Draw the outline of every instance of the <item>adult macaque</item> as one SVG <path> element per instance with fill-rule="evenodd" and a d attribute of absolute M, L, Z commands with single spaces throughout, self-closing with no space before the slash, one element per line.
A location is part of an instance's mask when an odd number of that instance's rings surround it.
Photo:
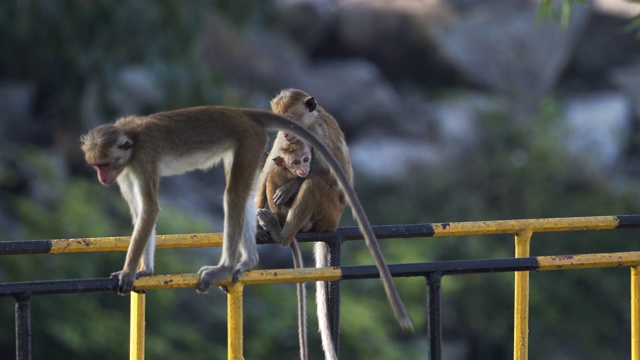
<path fill-rule="evenodd" d="M 345 195 L 337 180 L 335 170 L 329 169 L 313 156 L 310 173 L 302 183 L 296 197 L 289 206 L 284 225 L 280 227 L 282 214 L 275 214 L 266 210 L 258 210 L 258 219 L 264 230 L 277 242 L 283 245 L 293 244 L 296 234 L 300 231 L 334 231 L 337 227 L 342 214 L 346 206 Z M 342 173 L 346 175 L 351 186 L 353 181 L 353 172 L 349 154 L 344 135 L 333 117 L 316 104 L 315 99 L 302 91 L 294 89 L 288 89 L 283 91 L 271 101 L 272 110 L 276 113 L 296 121 L 313 133 L 328 149 L 337 160 Z M 365 234 L 365 239 L 380 271 L 382 280 L 396 316 L 403 328 L 411 328 L 411 321 L 406 313 L 381 254 L 377 242 L 366 240 L 369 236 Z M 316 282 L 316 297 L 319 326 L 326 359 L 338 358 L 330 334 L 326 299 L 327 287 L 326 282 Z M 268 161 L 264 166 L 259 180 L 256 201 L 257 208 L 262 209 L 271 200 L 267 189 L 270 185 L 268 180 L 272 172 L 277 171 L 276 164 Z M 328 267 L 329 252 L 327 244 L 323 242 L 316 242 L 314 249 L 316 267 Z M 283 144 L 297 140 L 296 136 L 285 131 L 277 136 L 269 156 L 273 158 L 280 155 Z"/>
<path fill-rule="evenodd" d="M 316 157 L 320 156 L 338 180 L 350 204 L 385 281 L 385 287 L 397 317 L 404 326 L 410 326 L 410 321 L 396 291 L 368 220 L 350 183 L 350 178 L 342 171 L 339 161 L 334 158 L 323 142 L 298 123 L 267 111 L 209 106 L 203 106 L 159 113 L 147 116 L 132 116 L 121 118 L 113 124 L 101 125 L 82 137 L 82 148 L 86 159 L 96 170 L 99 181 L 105 186 L 117 182 L 131 212 L 134 228 L 123 269 L 111 275 L 118 278 L 118 293 L 127 295 L 132 289 L 136 277 L 153 273 L 153 258 L 155 246 L 155 226 L 159 210 L 157 195 L 160 177 L 174 175 L 197 169 L 207 169 L 221 161 L 224 166 L 226 185 L 224 196 L 224 230 L 222 256 L 217 266 L 204 266 L 199 270 L 200 278 L 196 288 L 200 292 L 205 292 L 214 284 L 232 275 L 236 278 L 241 273 L 254 267 L 258 261 L 255 239 L 256 228 L 254 218 L 256 211 L 252 198 L 263 153 L 266 148 L 269 130 L 279 130 L 295 135 L 314 149 Z"/>

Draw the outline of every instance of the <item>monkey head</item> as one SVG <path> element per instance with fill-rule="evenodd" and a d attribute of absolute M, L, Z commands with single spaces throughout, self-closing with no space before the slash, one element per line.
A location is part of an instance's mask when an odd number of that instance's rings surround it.
<path fill-rule="evenodd" d="M 132 139 L 112 124 L 107 124 L 98 127 L 81 137 L 81 148 L 85 155 L 86 160 L 97 172 L 98 179 L 102 185 L 108 186 L 113 183 L 125 167 L 131 156 L 133 145 Z"/>
<path fill-rule="evenodd" d="M 281 149 L 281 155 L 273 159 L 274 163 L 279 167 L 284 167 L 300 178 L 305 178 L 309 175 L 312 155 L 310 147 L 306 144 L 299 141 L 294 143 L 284 143 Z"/>
<path fill-rule="evenodd" d="M 313 123 L 317 114 L 317 103 L 314 97 L 311 96 L 303 91 L 295 89 L 285 89 L 278 94 L 270 103 L 273 112 L 286 117 L 307 127 Z"/>

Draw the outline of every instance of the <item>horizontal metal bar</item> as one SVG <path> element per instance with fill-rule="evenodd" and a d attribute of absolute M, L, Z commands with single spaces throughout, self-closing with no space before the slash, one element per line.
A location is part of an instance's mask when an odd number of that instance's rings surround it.
<path fill-rule="evenodd" d="M 426 263 L 398 264 L 389 265 L 391 274 L 395 277 L 403 277 L 426 276 L 435 272 L 445 275 L 454 275 L 478 273 L 543 270 L 561 270 L 589 268 L 640 266 L 640 252 L 622 252 L 616 253 L 551 256 L 520 258 L 492 259 L 430 262 Z M 258 270 L 249 271 L 239 276 L 239 281 L 246 285 L 363 279 L 380 277 L 377 268 L 371 264 L 366 266 L 356 266 L 321 268 Z M 6 283 L 0 284 L 0 296 L 14 296 L 24 293 L 37 295 L 115 291 L 118 279 L 102 278 L 98 279 L 64 280 Z M 175 275 L 161 275 L 138 278 L 135 283 L 135 290 L 146 290 L 188 288 L 195 287 L 199 279 L 199 274 L 179 274 Z"/>
<path fill-rule="evenodd" d="M 564 270 L 575 269 L 613 267 L 628 267 L 640 264 L 640 252 L 620 252 L 618 253 L 609 253 L 591 254 L 571 255 L 549 256 L 541 256 L 537 258 L 540 265 L 538 269 L 542 271 L 551 270 Z"/>
<path fill-rule="evenodd" d="M 374 232 L 379 239 L 398 238 L 433 237 L 499 234 L 514 234 L 525 229 L 535 232 L 541 232 L 591 230 L 598 230 L 622 228 L 640 228 L 640 215 L 620 215 L 613 216 L 579 217 L 468 222 L 455 222 L 424 224 L 394 225 L 373 226 Z M 0 241 L 0 255 L 89 252 L 112 251 L 126 251 L 129 243 L 130 236 L 114 237 L 15 241 Z M 206 233 L 201 234 L 158 235 L 156 239 L 156 247 L 160 249 L 171 248 L 214 247 L 222 245 L 222 233 Z M 333 232 L 315 233 L 304 233 L 298 234 L 297 238 L 299 242 L 332 241 L 337 237 L 347 240 L 361 240 L 362 236 L 358 227 L 342 227 Z"/>
<path fill-rule="evenodd" d="M 443 261 L 423 263 L 401 264 L 393 264 L 389 265 L 390 271 L 394 277 L 406 277 L 425 276 L 437 272 L 443 275 L 455 275 L 476 273 L 499 272 L 524 271 L 536 270 L 538 266 L 537 258 L 508 258 L 506 259 L 466 260 L 458 261 Z M 347 267 L 342 267 L 342 279 L 345 280 L 371 278 L 378 278 L 379 274 L 375 266 L 351 266 Z"/>
<path fill-rule="evenodd" d="M 43 281 L 4 283 L 0 283 L 0 297 L 5 296 L 14 296 L 23 293 L 29 293 L 33 295 L 67 294 L 72 293 L 81 293 L 102 292 L 115 291 L 118 281 L 117 279 L 105 278 L 87 279 L 65 280 Z"/>
<path fill-rule="evenodd" d="M 33 254 L 38 254 L 49 253 L 51 249 L 51 240 L 27 240 L 25 241 L 0 241 L 0 255 L 10 255 Z"/>

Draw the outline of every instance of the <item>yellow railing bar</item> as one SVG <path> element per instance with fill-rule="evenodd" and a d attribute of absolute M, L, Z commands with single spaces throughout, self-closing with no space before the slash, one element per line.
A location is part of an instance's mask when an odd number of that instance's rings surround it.
<path fill-rule="evenodd" d="M 130 319 L 130 360 L 143 360 L 145 355 L 145 326 L 146 322 L 145 317 L 145 297 L 147 296 L 143 293 L 131 292 Z"/>
<path fill-rule="evenodd" d="M 475 235 L 498 234 L 515 234 L 525 229 L 537 232 L 596 230 L 615 229 L 618 225 L 618 219 L 613 216 L 594 216 L 592 217 L 545 218 L 537 219 L 528 219 L 508 220 L 465 222 L 440 223 L 432 224 L 435 231 L 435 236 L 452 236 Z"/>
<path fill-rule="evenodd" d="M 529 317 L 529 271 L 515 272 L 514 289 L 514 360 L 526 360 L 528 357 L 528 339 Z M 517 233 L 515 237 L 515 258 L 530 257 L 530 243 L 533 232 L 527 229 Z"/>
<path fill-rule="evenodd" d="M 635 252 L 628 252 L 606 253 L 594 254 L 572 255 L 548 256 L 543 256 L 537 257 L 540 271 L 577 269 L 615 267 L 631 267 L 640 264 L 640 251 Z"/>
<path fill-rule="evenodd" d="M 249 271 L 240 275 L 237 283 L 225 282 L 215 285 L 224 285 L 228 291 L 228 360 L 243 360 L 243 289 L 245 285 L 304 282 L 319 281 L 334 281 L 342 279 L 342 271 L 337 268 L 305 268 L 297 269 L 258 270 Z M 133 292 L 131 300 L 131 319 L 130 360 L 144 360 L 144 295 Z M 194 288 L 199 280 L 200 274 L 175 274 L 173 275 L 162 275 L 143 277 L 136 280 L 134 285 L 137 290 L 174 289 L 179 288 Z"/>
<path fill-rule="evenodd" d="M 302 269 L 286 269 L 264 270 L 256 270 L 248 271 L 240 275 L 238 281 L 246 285 L 286 283 L 325 281 L 336 281 L 342 279 L 342 271 L 338 268 L 306 268 Z M 179 288 L 195 288 L 198 282 L 200 275 L 195 273 L 189 274 L 153 275 L 155 276 L 142 277 L 136 280 L 134 286 L 136 290 L 178 289 Z M 222 285 L 228 286 L 231 284 L 223 282 L 215 286 Z"/>
<path fill-rule="evenodd" d="M 94 252 L 109 251 L 126 251 L 130 240 L 130 236 L 121 236 L 117 237 L 83 238 L 51 240 L 51 248 L 50 253 Z M 160 249 L 175 248 L 215 247 L 222 246 L 222 233 L 205 233 L 201 234 L 193 234 L 159 235 L 156 236 L 156 248 Z"/>
<path fill-rule="evenodd" d="M 468 222 L 437 223 L 431 224 L 434 230 L 434 236 L 453 236 L 503 234 L 515 234 L 526 228 L 534 232 L 597 230 L 613 229 L 617 227 L 619 219 L 614 216 L 594 216 L 592 217 L 577 217 L 507 220 Z M 49 240 L 51 244 L 51 253 L 91 252 L 108 251 L 126 251 L 129 243 L 130 236 L 113 237 L 60 239 Z M 156 235 L 156 247 L 161 249 L 170 248 L 209 247 L 222 246 L 222 233 L 205 233 L 199 234 Z"/>
<path fill-rule="evenodd" d="M 515 257 L 529 257 L 531 236 L 536 232 L 596 230 L 614 229 L 618 227 L 620 219 L 615 216 L 528 219 L 468 222 L 432 223 L 433 237 L 500 234 L 515 234 Z M 515 272 L 514 295 L 514 360 L 526 360 L 528 356 L 529 288 L 529 271 Z M 633 266 L 637 264 L 637 259 L 627 253 L 571 256 L 539 257 L 540 270 L 555 270 L 592 267 Z M 253 271 L 243 275 L 241 282 L 245 285 L 290 282 L 321 281 L 340 280 L 340 270 L 328 269 L 326 273 L 317 273 L 318 269 L 304 269 L 291 272 L 284 270 Z M 62 239 L 50 240 L 52 253 L 115 251 L 124 251 L 128 248 L 130 236 L 117 237 Z M 210 247 L 222 245 L 222 232 L 201 234 L 158 235 L 156 239 L 156 247 L 160 249 L 169 248 Z M 183 274 L 140 278 L 135 284 L 138 289 L 157 289 L 194 287 L 198 280 L 198 274 Z M 132 337 L 135 331 L 138 337 L 132 342 L 131 359 L 144 359 L 144 295 L 134 295 L 131 306 L 132 314 L 142 315 L 142 323 L 132 318 Z M 632 317 L 634 336 L 632 333 L 632 347 L 637 355 L 639 351 L 636 342 L 640 343 L 640 322 Z M 632 284 L 638 285 L 638 268 L 633 268 L 632 273 Z M 638 303 L 638 294 L 632 295 L 632 310 Z M 140 356 L 134 357 L 133 343 L 140 345 L 141 349 L 135 350 Z M 239 292 L 240 299 L 235 301 L 242 303 L 242 288 Z M 307 276 L 318 276 L 314 280 Z M 310 274 L 300 274 L 306 270 Z"/>
<path fill-rule="evenodd" d="M 631 337 L 631 359 L 640 359 L 640 266 L 633 266 L 631 269 Z"/>
<path fill-rule="evenodd" d="M 244 285 L 240 282 L 227 285 L 228 293 L 227 300 L 228 322 L 227 326 L 228 336 L 228 360 L 243 360 L 243 291 Z"/>

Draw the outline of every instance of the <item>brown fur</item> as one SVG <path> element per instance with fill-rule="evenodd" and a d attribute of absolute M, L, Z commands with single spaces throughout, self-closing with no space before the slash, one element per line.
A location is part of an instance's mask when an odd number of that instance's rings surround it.
<path fill-rule="evenodd" d="M 269 203 L 271 211 L 276 211 L 277 216 L 265 209 L 257 213 L 264 230 L 277 242 L 283 245 L 292 244 L 298 231 L 335 231 L 346 205 L 343 191 L 338 184 L 334 175 L 315 155 L 311 165 L 311 173 L 303 182 L 287 213 L 283 226 L 280 221 L 284 207 L 273 209 Z M 271 101 L 272 110 L 276 113 L 296 121 L 313 133 L 324 144 L 335 159 L 351 185 L 353 184 L 353 172 L 349 153 L 344 136 L 336 120 L 314 101 L 316 100 L 303 91 L 295 89 L 285 89 Z M 403 327 L 408 328 L 412 326 L 378 246 L 373 234 L 365 234 L 365 240 L 380 270 L 382 281 L 397 318 Z M 327 306 L 325 296 L 327 283 L 318 282 L 316 292 L 321 335 L 326 359 L 338 358 L 331 340 L 328 322 Z M 272 194 L 273 184 L 267 190 L 267 178 L 272 172 L 277 170 L 271 162 L 267 162 L 260 175 L 256 197 L 256 204 L 259 209 L 264 208 Z M 328 247 L 324 242 L 317 242 L 315 248 L 316 267 L 328 267 Z M 271 158 L 278 155 L 286 138 L 285 134 L 278 134 L 269 156 Z M 354 217 L 361 218 L 354 208 Z"/>
<path fill-rule="evenodd" d="M 82 138 L 82 146 L 86 159 L 97 171 L 100 182 L 107 186 L 117 181 L 124 198 L 130 206 L 134 229 L 122 271 L 111 274 L 119 279 L 118 292 L 122 294 L 130 293 L 136 276 L 150 275 L 153 271 L 153 256 L 155 245 L 155 224 L 159 210 L 157 195 L 160 177 L 179 174 L 190 170 L 210 168 L 219 160 L 223 161 L 227 185 L 224 198 L 225 217 L 223 250 L 221 260 L 217 266 L 206 266 L 200 269 L 201 277 L 197 287 L 198 291 L 205 292 L 215 283 L 221 281 L 231 275 L 237 275 L 255 266 L 258 260 L 255 244 L 255 222 L 247 217 L 255 214 L 251 196 L 268 139 L 267 130 L 284 130 L 293 133 L 311 146 L 328 161 L 331 168 L 339 172 L 340 167 L 320 141 L 297 123 L 267 111 L 250 109 L 239 109 L 211 106 L 203 106 L 160 113 L 147 116 L 132 116 L 123 118 L 112 124 L 99 126 Z M 360 207 L 357 198 L 343 173 L 339 178 L 356 206 Z"/>

